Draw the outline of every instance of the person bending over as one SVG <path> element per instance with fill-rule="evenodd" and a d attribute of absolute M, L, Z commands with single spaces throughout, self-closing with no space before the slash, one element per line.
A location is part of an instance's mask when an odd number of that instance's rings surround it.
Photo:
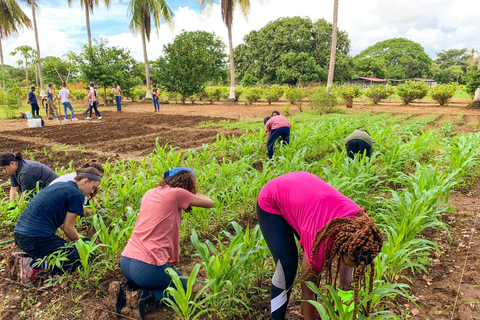
<path fill-rule="evenodd" d="M 38 162 L 27 160 L 23 160 L 21 153 L 12 154 L 12 153 L 5 152 L 0 154 L 0 169 L 9 175 L 11 184 L 9 201 L 14 200 L 16 192 L 20 197 L 25 191 L 35 190 L 38 182 L 40 189 L 43 189 L 59 176 L 47 166 Z"/>
<path fill-rule="evenodd" d="M 354 309 L 354 315 L 358 307 L 358 296 L 360 280 L 364 280 L 368 265 L 370 265 L 370 291 L 372 286 L 374 268 L 373 261 L 382 248 L 382 236 L 373 219 L 366 215 L 363 209 L 324 181 L 307 172 L 294 172 L 277 177 L 266 184 L 260 192 L 256 208 L 260 227 L 269 248 L 273 256 L 276 268 L 271 285 L 271 320 L 285 319 L 290 292 L 295 279 L 298 263 L 298 254 L 295 237 L 299 238 L 299 244 L 303 247 L 302 272 L 302 279 L 318 283 L 322 273 L 325 277 L 325 283 L 336 287 L 337 276 L 340 276 L 340 290 L 339 294 L 344 302 L 349 304 L 347 308 Z M 301 302 L 300 313 L 308 320 L 315 320 L 317 315 L 314 306 L 307 302 Z M 303 282 L 301 300 L 315 300 L 315 295 Z M 356 269 L 352 283 L 352 268 Z M 338 268 L 332 271 L 335 260 Z M 353 300 L 354 304 L 347 301 Z"/>
<path fill-rule="evenodd" d="M 102 174 L 93 167 L 79 169 L 76 176 L 73 181 L 63 182 L 59 182 L 42 190 L 28 205 L 18 220 L 14 229 L 14 237 L 16 245 L 34 260 L 37 258 L 42 258 L 64 247 L 67 241 L 56 235 L 57 228 L 61 228 L 70 241 L 76 241 L 80 239 L 75 226 L 77 216 L 84 216 L 83 206 L 85 197 L 91 194 L 95 188 L 99 186 Z M 63 261 L 61 267 L 55 266 L 52 272 L 56 274 L 66 271 L 74 271 L 80 264 L 78 250 L 74 247 L 64 248 L 67 254 L 68 261 Z"/>
<path fill-rule="evenodd" d="M 291 125 L 285 117 L 281 116 L 277 110 L 272 113 L 272 117 L 268 117 L 264 118 L 265 130 L 267 134 L 267 143 L 268 157 L 270 160 L 273 156 L 274 145 L 278 138 L 281 138 L 283 143 L 289 144 L 289 140 L 290 132 Z"/>
<path fill-rule="evenodd" d="M 366 154 L 366 157 L 371 157 L 374 147 L 374 141 L 368 132 L 368 131 L 360 129 L 355 129 L 353 133 L 348 136 L 345 141 L 345 145 L 347 154 L 353 160 L 356 154 L 360 153 L 360 155 Z"/>
<path fill-rule="evenodd" d="M 158 187 L 147 191 L 142 199 L 139 215 L 132 234 L 121 256 L 121 270 L 128 283 L 115 281 L 110 284 L 109 291 L 118 314 L 126 304 L 126 290 L 132 289 L 136 290 L 128 293 L 134 298 L 129 299 L 130 305 L 139 306 L 134 312 L 145 320 L 145 305 L 149 302 L 157 302 L 162 300 L 164 296 L 164 290 L 171 285 L 171 277 L 164 271 L 171 267 L 179 276 L 183 275 L 171 265 L 179 261 L 180 246 L 179 241 L 179 231 L 181 219 L 181 210 L 189 210 L 193 207 L 213 208 L 214 202 L 210 199 L 196 193 L 196 184 L 195 173 L 190 169 L 181 167 L 170 170 L 164 173 L 163 179 Z M 181 280 L 184 286 L 186 291 L 186 280 Z"/>

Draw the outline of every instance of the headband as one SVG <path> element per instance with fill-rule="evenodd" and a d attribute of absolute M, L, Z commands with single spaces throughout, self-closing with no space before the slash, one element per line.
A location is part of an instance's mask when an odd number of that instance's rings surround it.
<path fill-rule="evenodd" d="M 101 181 L 101 177 L 97 175 L 88 173 L 77 173 L 77 176 L 85 178 L 92 180 Z"/>
<path fill-rule="evenodd" d="M 173 176 L 181 172 L 188 172 L 192 174 L 195 180 L 195 172 L 192 170 L 188 168 L 182 167 L 178 167 L 165 172 L 164 173 L 164 178 L 166 181 L 170 180 Z"/>

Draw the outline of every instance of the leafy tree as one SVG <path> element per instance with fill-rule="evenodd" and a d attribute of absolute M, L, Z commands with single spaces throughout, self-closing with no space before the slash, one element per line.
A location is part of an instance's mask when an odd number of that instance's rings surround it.
<path fill-rule="evenodd" d="M 21 9 L 16 0 L 0 0 L 0 50 L 1 70 L 4 74 L 5 70 L 3 55 L 2 43 L 1 41 L 9 36 L 17 33 L 24 27 L 31 28 L 31 21 Z M 3 86 L 5 89 L 6 85 L 5 79 L 3 82 Z"/>
<path fill-rule="evenodd" d="M 28 62 L 36 56 L 36 51 L 31 47 L 27 45 L 22 45 L 24 46 L 19 46 L 14 49 L 10 54 L 12 56 L 19 54 L 25 59 L 25 72 L 26 86 L 28 87 L 29 86 L 28 79 L 29 81 L 28 75 L 29 77 L 28 70 L 28 66 L 29 68 Z"/>
<path fill-rule="evenodd" d="M 124 48 L 107 46 L 107 41 L 103 40 L 99 42 L 95 41 L 93 46 L 84 45 L 80 54 L 73 56 L 84 79 L 88 81 L 92 81 L 97 84 L 104 87 L 104 96 L 106 100 L 106 88 L 110 86 L 114 83 L 118 83 L 124 91 L 127 91 L 137 84 L 135 77 L 131 77 L 133 68 L 136 63 L 129 50 Z"/>
<path fill-rule="evenodd" d="M 51 83 L 57 86 L 57 87 L 61 86 L 63 82 L 68 82 L 67 79 L 71 72 L 71 67 L 69 63 L 65 61 L 58 57 L 48 56 L 43 59 L 42 65 L 43 63 L 43 72 L 45 79 L 46 83 Z"/>
<path fill-rule="evenodd" d="M 425 77 L 428 73 L 432 60 L 425 52 L 423 48 L 419 43 L 403 38 L 396 38 L 379 42 L 363 51 L 355 57 L 355 60 L 370 58 L 381 60 L 382 64 L 386 66 L 386 78 L 395 79 L 400 79 L 418 77 Z"/>
<path fill-rule="evenodd" d="M 277 72 L 277 75 L 279 82 L 295 86 L 299 82 L 303 83 L 318 82 L 321 78 L 325 76 L 325 71 L 318 65 L 313 57 L 303 52 L 299 53 L 291 52 L 282 56 L 282 63 Z"/>
<path fill-rule="evenodd" d="M 323 70 L 327 70 L 331 48 L 332 25 L 323 19 L 312 22 L 310 18 L 292 17 L 290 18 L 281 18 L 269 23 L 260 30 L 251 32 L 244 37 L 244 43 L 235 48 L 235 69 L 239 78 L 243 78 L 245 74 L 251 74 L 265 83 L 282 83 L 278 76 L 279 69 L 285 66 L 284 56 L 291 53 L 299 54 L 304 53 L 313 58 L 317 66 Z M 337 55 L 338 60 L 346 66 L 350 63 L 347 55 L 350 49 L 350 42 L 346 32 L 338 30 Z M 350 80 L 350 71 L 346 74 L 342 73 L 349 68 L 341 67 L 335 74 L 334 81 Z M 318 81 L 326 82 L 328 73 L 322 72 Z M 335 63 L 336 69 L 339 64 Z"/>
<path fill-rule="evenodd" d="M 358 56 L 353 59 L 353 61 L 355 72 L 355 77 L 361 77 L 380 78 L 384 79 L 387 75 L 387 66 L 385 60 L 374 57 L 358 57 Z"/>
<path fill-rule="evenodd" d="M 468 65 L 467 60 L 469 59 L 469 55 L 467 53 L 467 49 L 466 48 L 462 49 L 457 49 L 443 50 L 437 53 L 437 58 L 435 62 L 440 68 L 444 70 L 449 68 L 453 66 L 459 66 L 465 73 Z"/>
<path fill-rule="evenodd" d="M 177 36 L 172 43 L 164 46 L 165 57 L 160 57 L 155 63 L 154 67 L 155 77 L 159 79 L 159 83 L 169 91 L 181 94 L 183 104 L 189 96 L 202 92 L 208 81 L 218 81 L 221 75 L 221 70 L 225 68 L 225 46 L 221 39 L 213 33 L 202 31 L 196 31 L 192 32 L 184 32 Z"/>
<path fill-rule="evenodd" d="M 150 76 L 146 45 L 146 41 L 150 41 L 151 27 L 152 19 L 157 30 L 161 27 L 160 26 L 162 20 L 171 26 L 174 14 L 167 4 L 165 0 L 130 0 L 128 11 L 131 18 L 129 27 L 131 31 L 135 33 L 140 32 L 143 48 L 145 68 L 146 86 L 146 94 L 145 98 L 152 99 L 152 96 L 150 86 Z"/>
<path fill-rule="evenodd" d="M 468 75 L 468 84 L 467 82 L 466 90 L 469 94 L 474 95 L 473 101 L 472 102 L 469 106 L 471 107 L 480 108 L 480 68 L 476 71 L 474 71 Z"/>

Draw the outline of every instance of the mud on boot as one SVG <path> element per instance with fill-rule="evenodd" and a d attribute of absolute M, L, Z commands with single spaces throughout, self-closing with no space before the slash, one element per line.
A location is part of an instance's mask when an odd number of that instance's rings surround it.
<path fill-rule="evenodd" d="M 108 291 L 111 299 L 112 304 L 116 313 L 120 314 L 123 308 L 125 307 L 126 303 L 126 282 L 115 281 L 111 283 L 110 283 Z"/>
<path fill-rule="evenodd" d="M 147 290 L 143 289 L 140 289 L 132 292 L 127 292 L 126 298 L 127 302 L 127 306 L 130 306 L 133 316 L 138 319 L 145 320 L 147 303 L 154 301 L 154 298 L 149 294 Z"/>

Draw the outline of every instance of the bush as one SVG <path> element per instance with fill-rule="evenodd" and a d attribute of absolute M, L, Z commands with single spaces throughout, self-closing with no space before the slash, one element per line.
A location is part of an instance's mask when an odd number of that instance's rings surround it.
<path fill-rule="evenodd" d="M 175 103 L 178 103 L 179 99 L 180 101 L 182 97 L 181 94 L 180 94 L 176 92 L 166 92 L 166 96 L 169 102 L 170 101 L 175 101 Z"/>
<path fill-rule="evenodd" d="M 140 101 L 144 99 L 146 95 L 146 87 L 137 87 L 132 90 L 132 100 L 135 101 Z M 159 90 L 160 92 L 160 89 Z"/>
<path fill-rule="evenodd" d="M 428 84 L 422 81 L 407 81 L 397 87 L 397 93 L 404 103 L 406 105 L 418 99 L 422 99 L 428 94 L 429 88 Z"/>
<path fill-rule="evenodd" d="M 452 98 L 455 93 L 457 89 L 457 85 L 455 84 L 440 84 L 442 85 L 437 85 L 431 88 L 430 90 L 430 94 L 433 100 L 434 100 L 442 106 L 446 104 Z"/>
<path fill-rule="evenodd" d="M 242 95 L 242 97 L 246 99 L 248 104 L 248 105 L 252 105 L 252 103 L 258 101 L 262 96 L 263 91 L 261 88 L 257 87 L 246 87 Z"/>
<path fill-rule="evenodd" d="M 222 91 L 220 87 L 206 87 L 205 90 L 206 98 L 213 104 L 214 101 L 218 101 L 221 99 L 222 95 Z"/>
<path fill-rule="evenodd" d="M 467 76 L 467 84 L 465 88 L 468 94 L 472 95 L 473 96 L 474 95 L 477 88 L 480 87 L 480 70 L 472 72 Z"/>
<path fill-rule="evenodd" d="M 277 85 L 272 85 L 274 86 L 264 88 L 263 96 L 268 102 L 270 106 L 271 102 L 275 102 L 279 100 L 282 96 L 284 92 L 284 87 Z"/>
<path fill-rule="evenodd" d="M 82 100 L 86 99 L 87 95 L 87 91 L 84 89 L 79 89 L 77 90 L 72 90 L 70 91 L 71 95 L 72 98 L 76 100 Z"/>
<path fill-rule="evenodd" d="M 306 93 L 304 89 L 299 87 L 295 87 L 287 90 L 285 95 L 290 104 L 299 104 L 300 107 L 300 109 L 304 98 L 306 97 Z"/>
<path fill-rule="evenodd" d="M 247 73 L 244 77 L 241 84 L 242 84 L 243 87 L 251 87 L 256 86 L 259 80 L 258 78 L 252 75 Z"/>
<path fill-rule="evenodd" d="M 242 95 L 244 91 L 245 90 L 241 87 L 236 87 L 235 90 L 235 97 L 236 101 L 239 101 L 240 96 L 242 96 Z"/>
<path fill-rule="evenodd" d="M 366 96 L 372 99 L 373 104 L 378 104 L 382 99 L 386 99 L 395 93 L 395 89 L 393 87 L 384 85 L 371 85 L 365 92 L 365 96 Z"/>
<path fill-rule="evenodd" d="M 357 98 L 361 97 L 363 93 L 363 88 L 359 86 L 349 86 L 345 85 L 338 88 L 338 94 L 345 100 Z"/>
<path fill-rule="evenodd" d="M 339 93 L 338 89 L 334 85 L 328 88 L 325 86 L 321 86 L 316 88 L 310 98 L 310 103 L 312 107 L 319 109 L 320 113 L 330 113 L 334 112 L 334 109 L 338 103 Z"/>

